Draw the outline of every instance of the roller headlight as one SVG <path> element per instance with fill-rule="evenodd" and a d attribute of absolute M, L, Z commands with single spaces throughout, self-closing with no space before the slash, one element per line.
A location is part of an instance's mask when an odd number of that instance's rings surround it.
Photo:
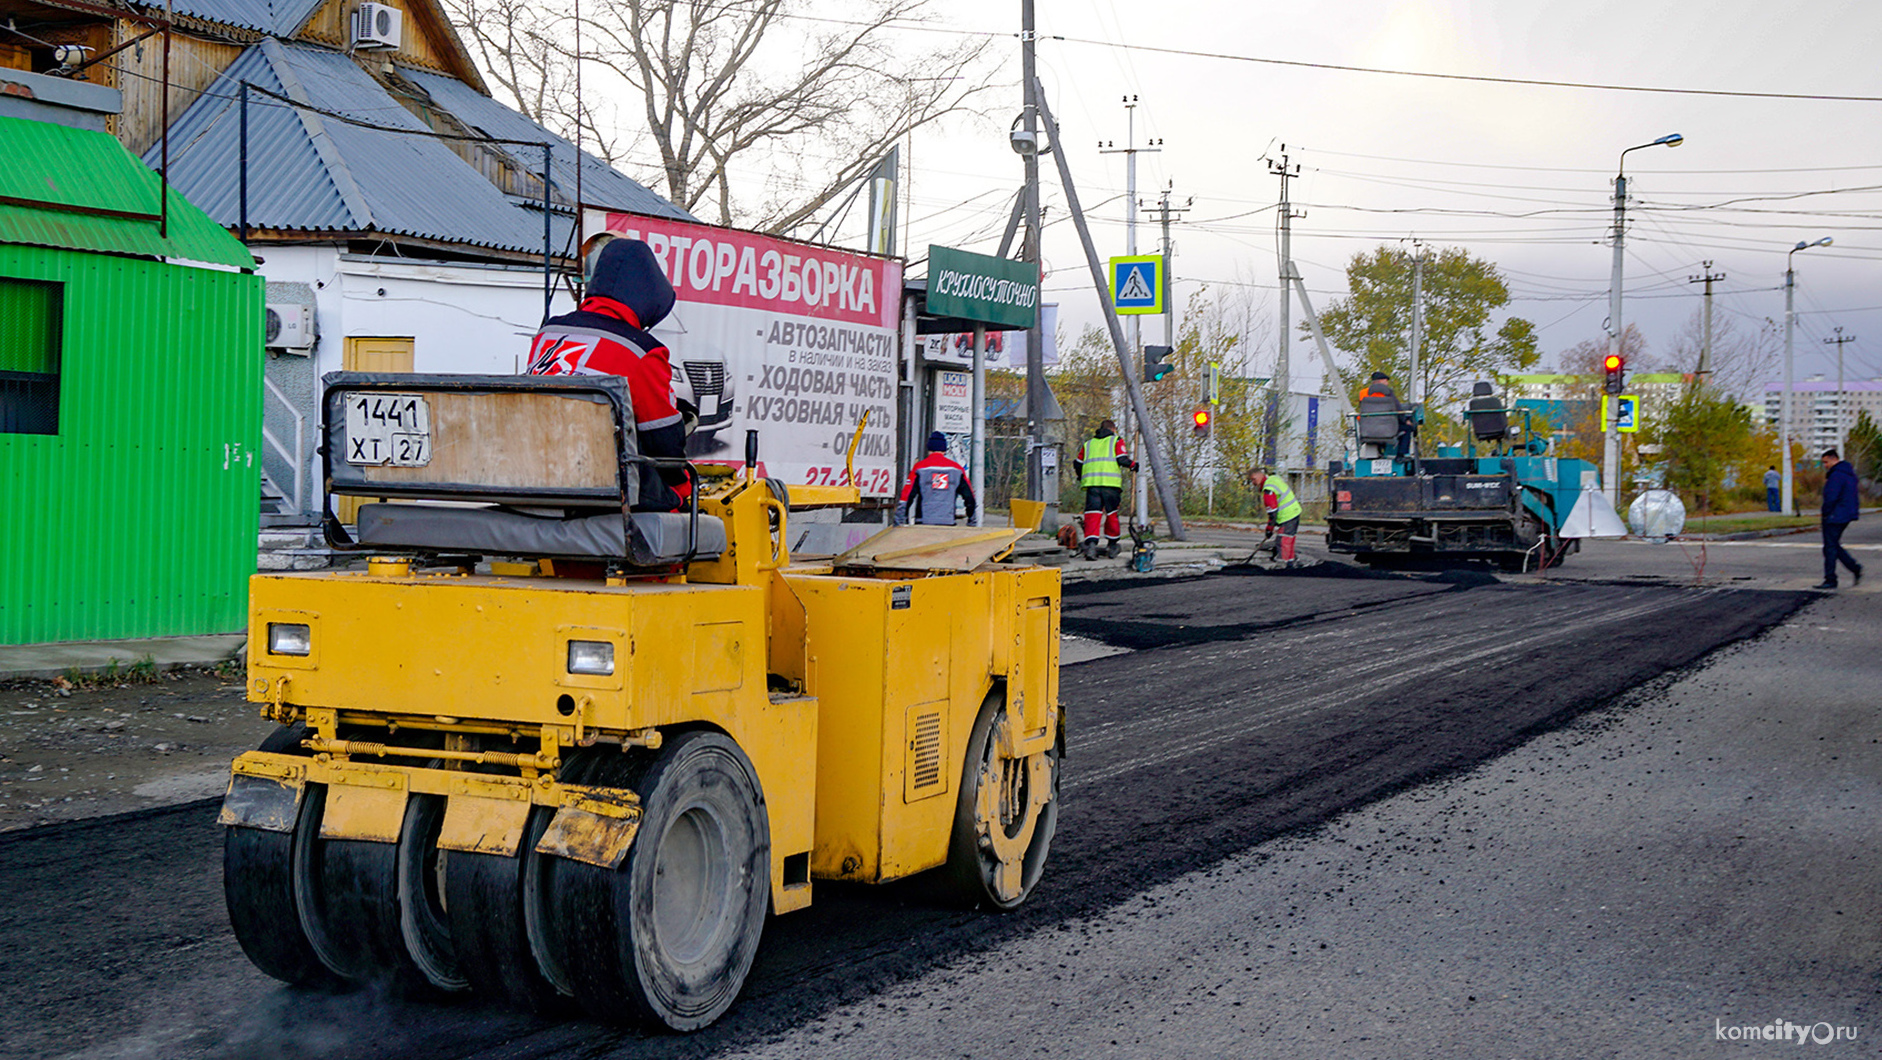
<path fill-rule="evenodd" d="M 271 654 L 295 656 L 309 656 L 311 649 L 311 633 L 309 625 L 294 623 L 268 623 L 268 649 Z"/>
<path fill-rule="evenodd" d="M 571 674 L 609 676 L 615 673 L 614 646 L 611 642 L 598 641 L 572 640 L 568 642 L 567 659 L 567 671 Z"/>

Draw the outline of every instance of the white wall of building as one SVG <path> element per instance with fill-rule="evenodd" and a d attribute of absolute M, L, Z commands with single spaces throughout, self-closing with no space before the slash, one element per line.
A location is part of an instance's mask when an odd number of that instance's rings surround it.
<path fill-rule="evenodd" d="M 306 481 L 318 489 L 320 462 L 316 452 L 320 376 L 343 368 L 346 338 L 412 337 L 415 372 L 517 374 L 525 369 L 530 343 L 545 313 L 541 271 L 349 255 L 334 245 L 258 247 L 263 263 L 261 271 L 268 281 L 306 283 L 314 289 L 316 341 L 309 364 L 294 367 L 288 357 L 271 357 L 269 375 L 306 417 L 305 442 Z M 574 306 L 565 291 L 556 291 L 550 315 L 568 312 Z"/>

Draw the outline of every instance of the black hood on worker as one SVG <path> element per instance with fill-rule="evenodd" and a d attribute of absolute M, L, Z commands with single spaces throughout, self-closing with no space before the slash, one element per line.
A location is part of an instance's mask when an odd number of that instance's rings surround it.
<path fill-rule="evenodd" d="M 676 302 L 676 292 L 647 243 L 637 239 L 617 238 L 607 243 L 597 255 L 592 276 L 587 287 L 587 296 L 609 298 L 624 304 L 634 312 L 642 329 L 650 329 L 666 318 Z"/>

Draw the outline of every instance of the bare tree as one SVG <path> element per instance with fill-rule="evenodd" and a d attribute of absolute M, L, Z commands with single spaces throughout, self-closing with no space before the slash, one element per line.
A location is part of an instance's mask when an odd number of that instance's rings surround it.
<path fill-rule="evenodd" d="M 1609 351 L 1609 341 L 1605 338 L 1584 339 L 1558 355 L 1557 362 L 1560 373 L 1583 376 L 1590 388 L 1589 394 L 1598 394 L 1604 374 L 1604 360 Z M 1652 361 L 1647 340 L 1636 325 L 1628 323 L 1622 331 L 1621 352 L 1629 373 L 1658 371 L 1661 367 Z"/>
<path fill-rule="evenodd" d="M 1782 334 L 1780 326 L 1768 318 L 1757 320 L 1754 328 L 1743 328 L 1726 313 L 1715 313 L 1707 385 L 1716 393 L 1744 400 L 1762 402 L 1765 384 L 1771 380 L 1781 364 Z M 1705 341 L 1702 310 L 1696 310 L 1670 343 L 1671 369 L 1686 373 L 1695 373 Z"/>
<path fill-rule="evenodd" d="M 578 128 L 603 157 L 645 177 L 676 203 L 702 217 L 782 234 L 811 219 L 874 166 L 882 154 L 911 131 L 970 109 L 988 83 L 984 60 L 991 37 L 923 35 L 921 51 L 897 47 L 896 30 L 928 23 L 931 0 L 854 0 L 816 5 L 784 0 L 445 0 L 489 77 L 525 114 L 566 135 Z M 578 101 L 573 73 L 578 23 L 586 84 Z M 609 113 L 606 101 L 622 99 L 622 114 Z"/>

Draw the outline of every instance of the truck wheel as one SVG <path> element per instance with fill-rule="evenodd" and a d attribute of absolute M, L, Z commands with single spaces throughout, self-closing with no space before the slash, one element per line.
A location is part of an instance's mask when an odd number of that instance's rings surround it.
<path fill-rule="evenodd" d="M 751 965 L 762 929 L 770 892 L 770 843 L 768 817 L 755 771 L 734 741 L 716 732 L 696 731 L 675 735 L 657 755 L 617 756 L 590 781 L 597 786 L 630 788 L 640 795 L 642 816 L 635 839 L 617 870 L 559 860 L 554 869 L 554 928 L 561 941 L 577 998 L 592 1016 L 616 1022 L 626 1020 L 676 1031 L 693 1031 L 713 1023 L 736 999 Z"/>
<path fill-rule="evenodd" d="M 224 848 L 224 891 L 231 927 L 242 950 L 259 970 L 274 978 L 293 985 L 320 988 L 334 988 L 341 983 L 321 961 L 302 928 L 296 904 L 294 881 L 297 837 L 303 838 L 309 829 L 317 830 L 319 817 L 318 791 L 304 792 L 293 830 L 285 833 L 233 826 L 226 830 Z M 259 746 L 262 752 L 292 754 L 301 752 L 300 741 L 308 736 L 306 726 L 298 724 L 280 727 Z"/>
<path fill-rule="evenodd" d="M 1057 824 L 1060 744 L 1025 758 L 1013 759 L 1001 755 L 1002 736 L 1010 723 L 1003 693 L 997 690 L 985 699 L 971 732 L 964 763 L 946 870 L 951 894 L 962 904 L 1008 911 L 1022 904 L 1040 879 Z"/>

